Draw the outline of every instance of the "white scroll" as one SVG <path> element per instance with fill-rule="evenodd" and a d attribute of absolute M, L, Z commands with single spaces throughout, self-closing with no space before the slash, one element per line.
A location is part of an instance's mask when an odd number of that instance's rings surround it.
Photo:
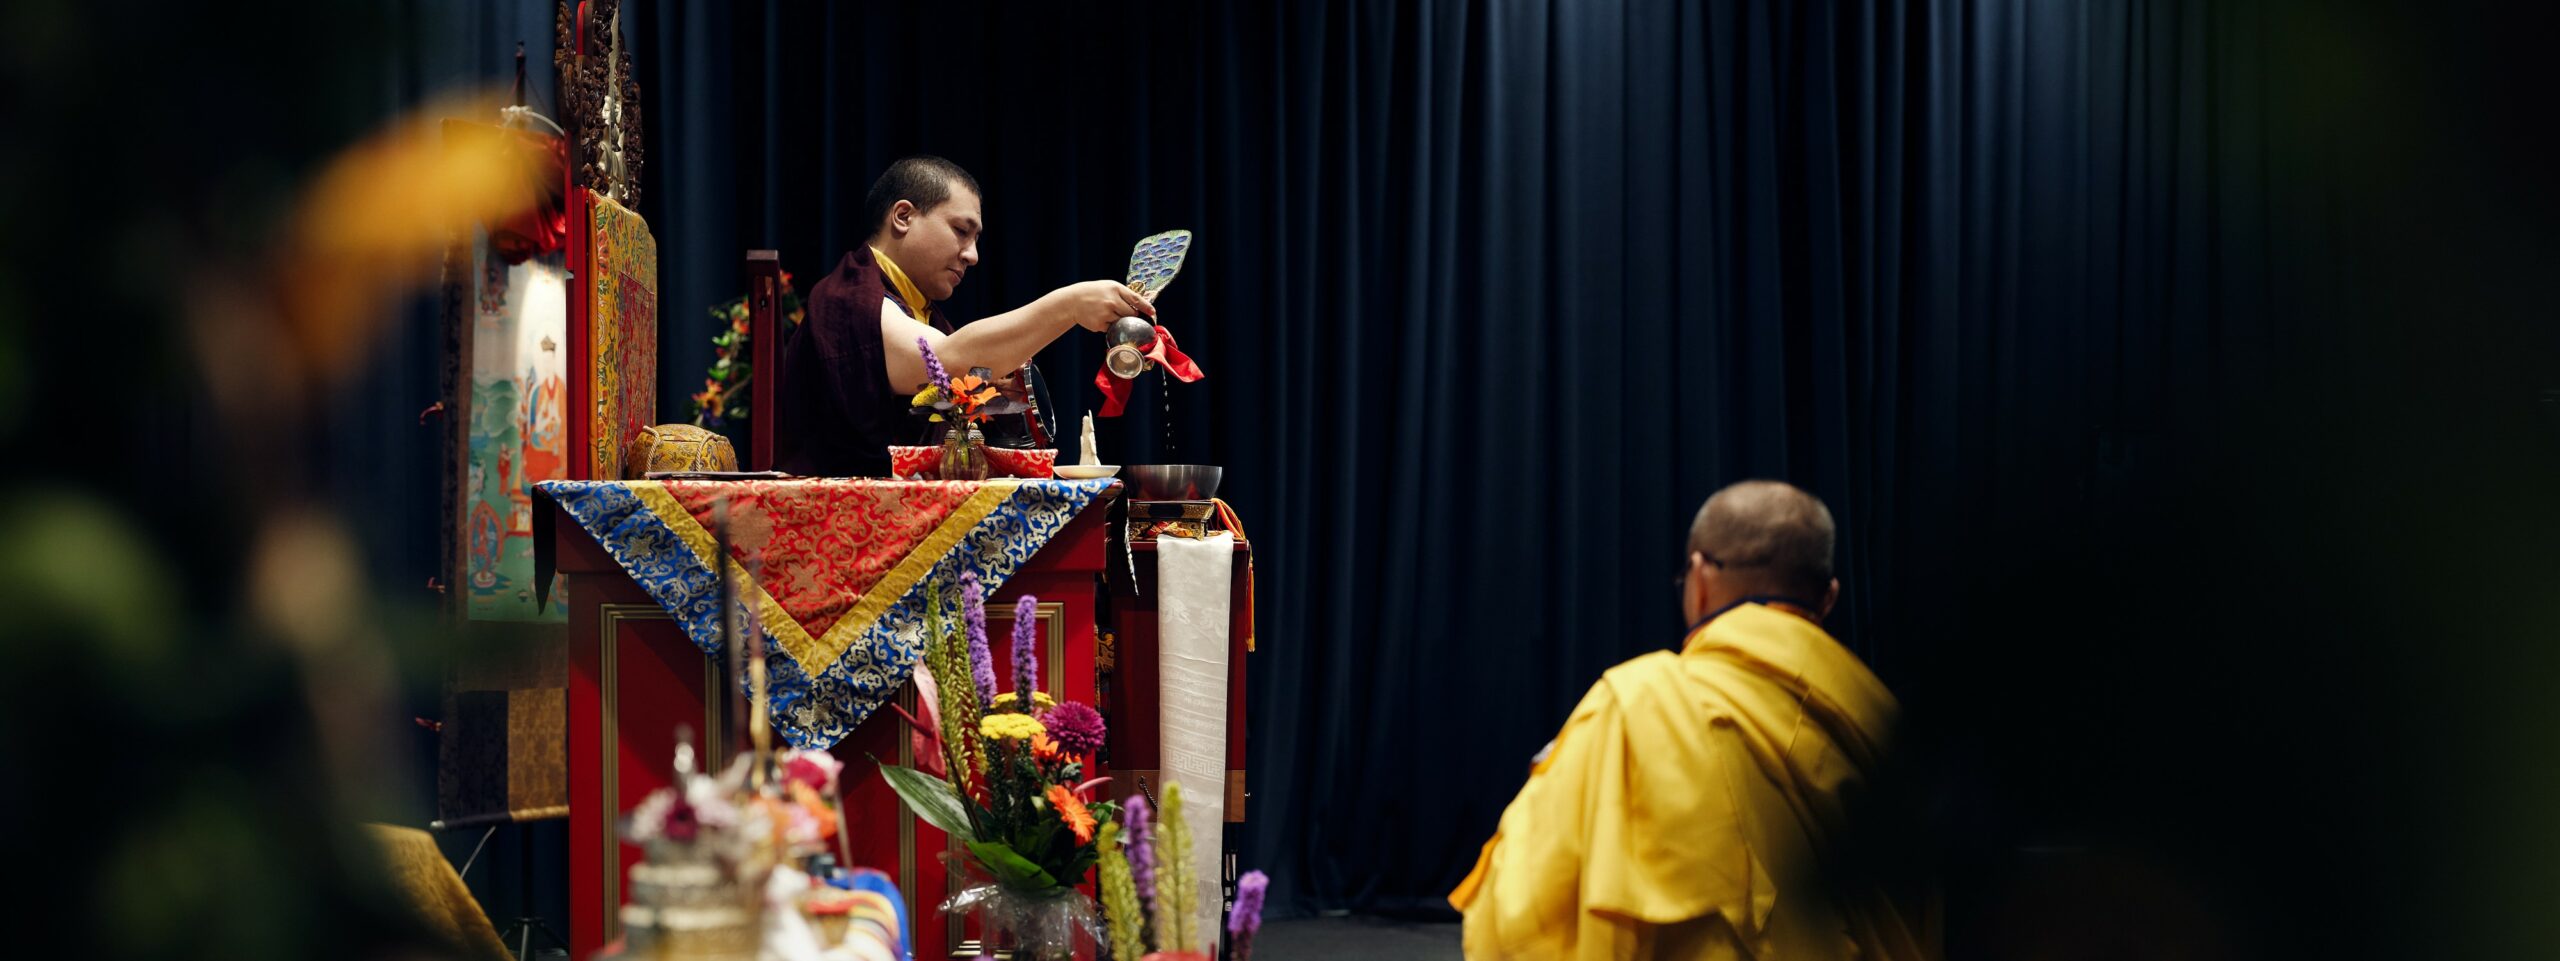
<path fill-rule="evenodd" d="M 1231 590 L 1235 552 L 1233 534 L 1221 532 L 1198 538 L 1160 537 L 1157 545 L 1160 676 L 1159 703 L 1163 778 L 1183 786 L 1184 812 L 1191 831 L 1200 931 L 1215 931 L 1220 917 L 1226 775 L 1227 696 Z"/>

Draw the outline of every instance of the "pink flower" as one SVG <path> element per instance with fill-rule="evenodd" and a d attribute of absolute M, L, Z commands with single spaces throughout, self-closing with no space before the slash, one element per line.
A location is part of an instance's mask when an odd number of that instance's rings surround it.
<path fill-rule="evenodd" d="M 700 827 L 694 807 L 685 799 L 677 797 L 667 812 L 662 829 L 663 836 L 672 841 L 683 843 L 692 841 L 698 836 Z"/>
<path fill-rule="evenodd" d="M 834 795 L 843 763 L 828 752 L 803 750 L 793 752 L 785 763 L 783 776 L 786 781 L 806 784 L 822 795 Z"/>

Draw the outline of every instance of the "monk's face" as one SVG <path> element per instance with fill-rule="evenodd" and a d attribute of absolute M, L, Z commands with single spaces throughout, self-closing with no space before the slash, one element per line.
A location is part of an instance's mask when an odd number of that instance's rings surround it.
<path fill-rule="evenodd" d="M 983 227 L 980 198 L 963 184 L 951 184 L 949 198 L 927 210 L 919 210 L 904 202 L 893 208 L 889 221 L 889 253 L 928 299 L 939 302 L 950 298 L 968 270 L 979 262 L 978 239 Z"/>

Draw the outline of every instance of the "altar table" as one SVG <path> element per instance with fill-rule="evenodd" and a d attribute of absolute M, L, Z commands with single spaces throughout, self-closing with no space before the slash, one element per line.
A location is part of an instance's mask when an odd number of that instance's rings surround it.
<path fill-rule="evenodd" d="M 743 746 L 742 700 L 719 643 L 711 517 L 725 498 L 731 535 L 728 573 L 768 631 L 774 730 L 797 745 L 829 748 L 847 764 L 844 786 L 854 863 L 892 872 L 907 898 L 915 958 L 943 958 L 968 933 L 961 920 L 936 917 L 935 906 L 959 885 L 938 854 L 955 849 L 941 832 L 912 815 L 878 776 L 874 759 L 912 765 L 912 739 L 888 703 L 915 710 L 909 676 L 922 636 L 922 587 L 929 579 L 950 586 L 965 563 L 993 588 L 986 604 L 990 637 L 1008 637 L 1016 599 L 1035 594 L 1045 688 L 1065 699 L 1096 703 L 1095 602 L 1113 528 L 1105 518 L 1121 487 L 1114 481 L 994 480 L 979 483 L 801 479 L 736 481 L 564 481 L 541 484 L 552 529 L 542 539 L 544 567 L 557 563 L 570 613 L 569 744 L 571 957 L 585 958 L 615 938 L 625 873 L 640 853 L 618 840 L 619 816 L 666 782 L 678 725 L 693 727 L 706 765 L 716 771 Z"/>

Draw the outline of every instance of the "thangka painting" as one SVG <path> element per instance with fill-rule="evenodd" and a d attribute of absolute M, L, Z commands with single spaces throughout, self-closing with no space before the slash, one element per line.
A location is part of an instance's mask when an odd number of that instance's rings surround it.
<path fill-rule="evenodd" d="M 658 341 L 657 302 L 657 246 L 643 218 L 611 200 L 590 192 L 591 237 L 589 322 L 592 396 L 597 400 L 590 424 L 590 479 L 622 479 L 626 446 L 644 428 L 655 424 Z"/>
<path fill-rule="evenodd" d="M 485 232 L 478 232 L 472 247 L 472 293 L 466 474 L 462 512 L 465 528 L 464 592 L 466 616 L 475 620 L 565 621 L 565 605 L 539 609 L 534 573 L 532 484 L 568 477 L 567 390 L 567 276 L 564 252 L 557 251 L 510 267 L 492 252 Z"/>

